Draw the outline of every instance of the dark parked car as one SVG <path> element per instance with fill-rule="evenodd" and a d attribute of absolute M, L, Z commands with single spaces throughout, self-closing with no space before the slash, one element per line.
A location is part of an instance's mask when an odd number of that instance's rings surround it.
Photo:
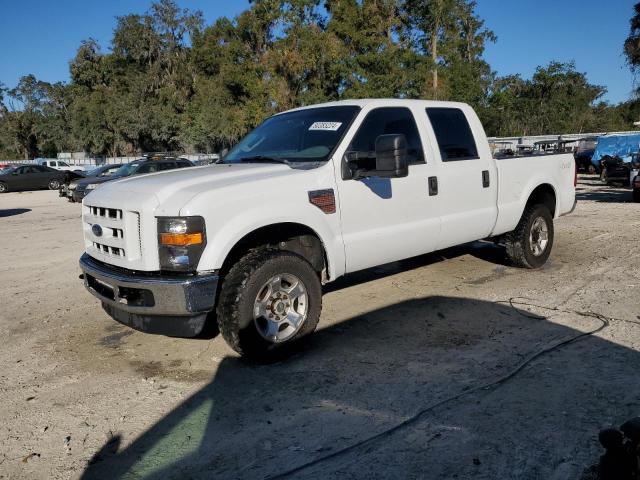
<path fill-rule="evenodd" d="M 72 202 L 77 201 L 73 198 L 73 194 L 81 180 L 93 180 L 101 178 L 106 178 L 111 176 L 123 165 L 119 164 L 113 164 L 111 165 L 104 165 L 90 170 L 84 175 L 78 175 L 78 177 L 65 182 L 60 188 L 60 196 L 65 197 Z M 85 182 L 85 185 L 92 182 Z"/>
<path fill-rule="evenodd" d="M 601 164 L 601 180 L 608 185 L 619 184 L 625 187 L 629 185 L 630 181 L 631 168 L 631 164 L 623 161 L 620 157 L 607 156 L 602 157 Z"/>
<path fill-rule="evenodd" d="M 0 172 L 0 193 L 4 193 L 12 190 L 28 190 L 46 188 L 57 190 L 64 181 L 66 172 L 39 165 L 19 165 L 7 169 Z"/>
<path fill-rule="evenodd" d="M 110 176 L 106 177 L 92 178 L 88 178 L 78 181 L 77 185 L 73 193 L 73 200 L 80 203 L 84 197 L 94 189 L 107 182 L 134 175 L 144 174 L 195 166 L 189 160 L 170 157 L 155 157 L 153 158 L 142 158 L 123 165 Z"/>

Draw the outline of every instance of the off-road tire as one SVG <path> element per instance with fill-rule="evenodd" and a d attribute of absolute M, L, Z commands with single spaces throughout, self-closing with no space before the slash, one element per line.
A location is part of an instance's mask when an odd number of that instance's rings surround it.
<path fill-rule="evenodd" d="M 50 180 L 48 184 L 48 188 L 51 190 L 58 190 L 60 187 L 61 183 L 59 180 L 53 179 L 54 180 Z"/>
<path fill-rule="evenodd" d="M 294 253 L 272 249 L 263 248 L 250 252 L 238 261 L 225 276 L 220 291 L 216 311 L 217 320 L 220 332 L 230 347 L 243 356 L 257 360 L 269 360 L 275 355 L 287 352 L 288 348 L 303 337 L 313 332 L 318 324 L 321 310 L 322 294 L 321 284 L 318 275 L 304 258 Z M 284 342 L 274 343 L 268 341 L 260 335 L 253 319 L 254 302 L 264 283 L 275 274 L 293 274 L 305 285 L 308 297 L 308 310 L 303 324 L 291 338 Z"/>
<path fill-rule="evenodd" d="M 7 193 L 9 190 L 8 186 L 6 183 L 2 182 L 0 182 L 0 194 L 3 193 Z"/>
<path fill-rule="evenodd" d="M 527 206 L 516 228 L 505 235 L 506 253 L 513 265 L 522 268 L 534 269 L 542 267 L 548 259 L 553 245 L 554 233 L 553 218 L 549 210 L 545 205 L 539 204 L 535 204 Z M 548 231 L 548 242 L 542 254 L 538 256 L 534 255 L 532 249 L 530 241 L 530 234 L 533 223 L 540 217 L 543 218 L 546 223 Z"/>

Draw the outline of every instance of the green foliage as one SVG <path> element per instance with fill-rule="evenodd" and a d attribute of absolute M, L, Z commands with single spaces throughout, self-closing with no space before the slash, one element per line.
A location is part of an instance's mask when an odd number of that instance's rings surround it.
<path fill-rule="evenodd" d="M 0 156 L 30 158 L 40 155 L 53 156 L 59 151 L 84 150 L 93 154 L 124 155 L 163 150 L 218 151 L 233 144 L 266 117 L 282 110 L 310 104 L 349 98 L 384 97 L 454 100 L 470 103 L 479 112 L 489 135 L 512 135 L 629 129 L 640 113 L 639 102 L 631 101 L 615 106 L 599 101 L 605 89 L 592 84 L 571 64 L 553 63 L 538 69 L 530 81 L 517 76 L 497 77 L 483 57 L 485 45 L 498 39 L 475 13 L 475 2 L 470 0 L 251 0 L 250 7 L 234 18 L 221 18 L 205 27 L 201 13 L 179 8 L 174 0 L 159 0 L 145 14 L 118 16 L 108 53 L 93 38 L 82 42 L 69 65 L 71 82 L 51 84 L 37 80 L 32 74 L 22 78 L 14 89 L 0 85 Z M 624 51 L 633 69 L 640 65 L 640 7 L 638 3 Z"/>
<path fill-rule="evenodd" d="M 624 46 L 624 52 L 627 58 L 627 60 L 631 68 L 635 72 L 640 66 L 640 2 L 634 5 L 634 15 L 630 21 L 630 30 L 629 35 L 625 41 Z"/>

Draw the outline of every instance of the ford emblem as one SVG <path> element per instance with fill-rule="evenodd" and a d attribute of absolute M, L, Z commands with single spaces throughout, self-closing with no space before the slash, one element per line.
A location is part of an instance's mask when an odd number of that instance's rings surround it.
<path fill-rule="evenodd" d="M 93 234 L 97 237 L 101 237 L 103 233 L 102 227 L 100 225 L 96 224 L 92 225 L 92 230 Z"/>

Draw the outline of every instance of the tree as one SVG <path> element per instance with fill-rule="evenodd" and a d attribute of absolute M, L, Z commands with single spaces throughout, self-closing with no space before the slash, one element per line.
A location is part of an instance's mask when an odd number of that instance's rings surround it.
<path fill-rule="evenodd" d="M 634 14 L 630 21 L 630 31 L 628 36 L 624 43 L 624 52 L 632 71 L 636 72 L 640 65 L 640 2 L 634 5 Z"/>
<path fill-rule="evenodd" d="M 497 38 L 477 15 L 475 0 L 250 0 L 249 7 L 234 18 L 220 18 L 205 27 L 201 13 L 179 8 L 174 0 L 162 0 L 152 4 L 146 13 L 118 16 L 109 50 L 103 50 L 93 38 L 82 42 L 69 64 L 70 82 L 50 84 L 27 74 L 13 89 L 0 86 L 0 155 L 27 158 L 42 155 L 52 156 L 62 150 L 84 150 L 92 154 L 133 155 L 149 150 L 218 151 L 237 142 L 248 131 L 274 113 L 294 107 L 347 98 L 384 97 L 454 100 L 470 103 L 478 111 L 490 136 L 626 129 L 639 113 L 640 103 L 631 101 L 615 106 L 600 101 L 604 88 L 589 83 L 573 64 L 552 63 L 538 69 L 531 80 L 516 76 L 498 77 L 483 58 L 485 46 Z M 637 4 L 625 50 L 632 69 L 640 64 L 640 8 Z"/>

